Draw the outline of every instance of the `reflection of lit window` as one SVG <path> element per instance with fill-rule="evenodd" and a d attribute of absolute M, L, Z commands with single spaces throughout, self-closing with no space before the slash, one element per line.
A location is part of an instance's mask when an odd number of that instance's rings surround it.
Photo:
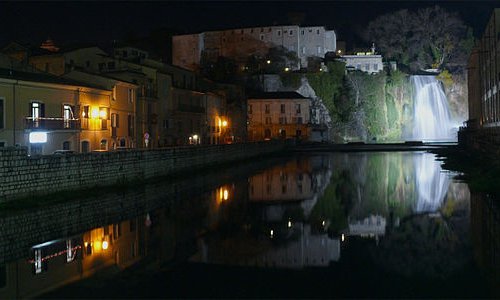
<path fill-rule="evenodd" d="M 34 268 L 35 274 L 38 274 L 42 272 L 42 253 L 41 249 L 35 249 L 34 252 Z"/>

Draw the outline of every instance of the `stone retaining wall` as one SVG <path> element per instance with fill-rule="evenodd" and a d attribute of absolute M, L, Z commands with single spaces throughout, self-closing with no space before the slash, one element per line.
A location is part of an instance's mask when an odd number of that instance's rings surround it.
<path fill-rule="evenodd" d="M 179 147 L 149 150 L 135 150 L 119 152 L 108 152 L 62 155 L 55 155 L 28 157 L 26 148 L 0 148 L 0 203 L 9 201 L 19 198 L 65 191 L 84 189 L 97 186 L 108 186 L 116 184 L 148 179 L 160 176 L 172 175 L 178 172 L 198 169 L 249 158 L 281 151 L 286 147 L 284 143 L 275 141 L 239 144 Z"/>

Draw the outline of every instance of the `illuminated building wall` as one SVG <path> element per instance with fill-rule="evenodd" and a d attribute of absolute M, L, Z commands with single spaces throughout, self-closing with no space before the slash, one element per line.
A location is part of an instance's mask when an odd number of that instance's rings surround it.
<path fill-rule="evenodd" d="M 314 194 L 311 173 L 311 166 L 309 162 L 296 163 L 296 161 L 292 161 L 283 166 L 279 166 L 253 176 L 249 180 L 249 199 L 252 201 L 271 201 L 275 202 L 303 200 L 312 198 Z"/>
<path fill-rule="evenodd" d="M 81 122 L 79 112 L 81 101 L 88 104 L 109 108 L 109 92 L 102 89 L 78 82 L 43 74 L 29 73 L 5 70 L 0 71 L 0 106 L 1 110 L 0 125 L 3 129 L 0 133 L 0 143 L 4 146 L 13 146 L 18 145 L 28 147 L 31 154 L 48 154 L 60 149 L 79 151 Z M 34 132 L 45 133 L 46 141 L 41 143 L 30 142 L 30 134 Z M 107 132 L 100 132 L 93 135 L 96 137 L 105 136 Z"/>
<path fill-rule="evenodd" d="M 328 31 L 323 26 L 309 27 L 301 27 L 294 25 L 289 26 L 277 26 L 245 28 L 206 32 L 198 34 L 180 35 L 173 37 L 173 64 L 185 68 L 192 70 L 198 70 L 201 60 L 214 61 L 220 56 L 229 57 L 234 59 L 240 63 L 244 63 L 250 55 L 264 56 L 271 47 L 281 46 L 290 51 L 295 52 L 300 61 L 300 66 L 288 66 L 293 69 L 307 68 L 307 59 L 310 57 L 323 57 L 328 52 L 334 52 L 336 49 L 336 36 L 334 31 Z"/>
<path fill-rule="evenodd" d="M 307 140 L 310 136 L 310 106 L 311 100 L 302 96 L 295 92 L 268 92 L 248 99 L 248 107 L 247 111 L 248 121 L 248 139 L 251 141 L 258 141 L 274 139 L 292 139 Z"/>
<path fill-rule="evenodd" d="M 383 71 L 382 55 L 368 54 L 369 55 L 362 54 L 364 55 L 345 55 L 341 56 L 341 60 L 346 63 L 346 69 L 358 70 L 372 74 L 373 73 L 377 73 Z"/>
<path fill-rule="evenodd" d="M 109 129 L 111 132 L 111 138 L 108 144 L 108 149 L 116 149 L 116 147 L 121 147 L 134 148 L 136 144 L 135 127 L 135 117 L 136 93 L 137 85 L 122 81 L 90 73 L 79 71 L 71 71 L 65 75 L 65 77 L 102 86 L 112 91 L 111 101 L 109 103 Z"/>

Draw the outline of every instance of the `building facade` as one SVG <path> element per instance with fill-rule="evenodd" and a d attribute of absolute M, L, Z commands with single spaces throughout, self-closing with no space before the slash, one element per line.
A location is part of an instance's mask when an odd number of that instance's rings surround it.
<path fill-rule="evenodd" d="M 311 99 L 304 97 L 298 93 L 294 92 L 266 92 L 248 99 L 248 107 L 247 111 L 248 117 L 248 139 L 251 141 L 258 141 L 276 139 L 290 139 L 307 140 L 310 135 L 310 107 Z"/>
<path fill-rule="evenodd" d="M 327 52 L 336 52 L 336 36 L 334 30 L 326 30 L 323 26 L 301 27 L 295 25 L 289 26 L 276 26 L 245 28 L 206 32 L 195 34 L 173 36 L 173 64 L 193 71 L 198 70 L 202 61 L 216 61 L 219 56 L 233 58 L 237 63 L 244 64 L 250 55 L 265 56 L 270 48 L 280 46 L 296 54 L 300 62 L 299 66 L 288 66 L 292 69 L 307 68 L 309 57 L 324 57 Z"/>
<path fill-rule="evenodd" d="M 464 127 L 460 128 L 458 136 L 459 143 L 469 148 L 474 148 L 482 151 L 493 152 L 498 151 L 497 145 L 500 141 L 500 29 L 500 9 L 493 9 L 493 11 L 482 36 L 469 56 L 468 65 L 468 73 L 469 117 Z"/>
<path fill-rule="evenodd" d="M 57 150 L 69 150 L 86 152 L 106 148 L 111 137 L 109 129 L 109 113 L 112 91 L 95 86 L 45 74 L 29 73 L 0 68 L 0 146 L 25 146 L 29 148 L 30 154 L 50 154 Z"/>

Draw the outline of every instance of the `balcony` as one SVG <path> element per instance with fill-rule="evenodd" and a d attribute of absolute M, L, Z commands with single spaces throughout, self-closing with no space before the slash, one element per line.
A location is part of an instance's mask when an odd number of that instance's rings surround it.
<path fill-rule="evenodd" d="M 30 117 L 26 117 L 25 120 L 24 128 L 31 130 L 35 129 L 42 130 L 77 130 L 81 129 L 80 123 L 80 119 L 70 119 L 58 118 L 42 117 L 36 118 Z"/>

